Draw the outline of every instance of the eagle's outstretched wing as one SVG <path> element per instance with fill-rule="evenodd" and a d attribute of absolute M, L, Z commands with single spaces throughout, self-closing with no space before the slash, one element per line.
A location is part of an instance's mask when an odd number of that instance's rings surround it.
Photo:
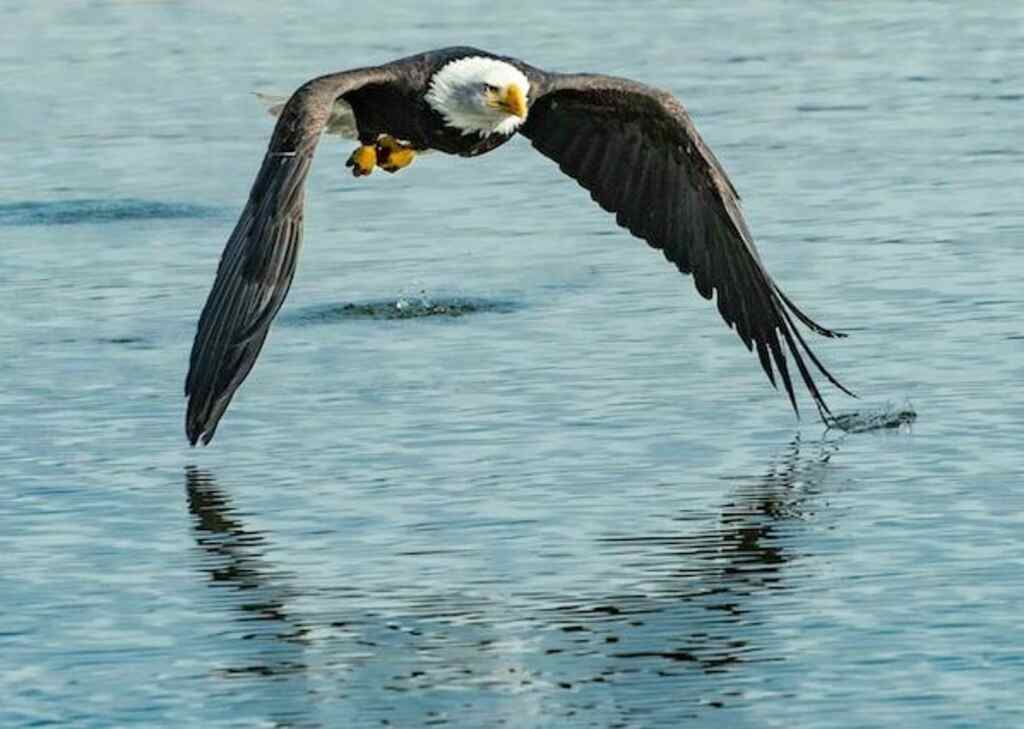
<path fill-rule="evenodd" d="M 231 398 L 250 371 L 262 347 L 272 321 L 286 297 L 294 274 L 302 237 L 305 180 L 321 133 L 329 120 L 335 100 L 349 92 L 370 84 L 385 84 L 395 80 L 394 64 L 327 75 L 306 83 L 293 94 L 282 109 L 269 146 L 245 206 L 223 252 L 216 278 L 198 323 L 184 392 L 189 398 L 186 419 L 186 433 L 193 446 L 200 439 L 208 444 Z"/>
<path fill-rule="evenodd" d="M 659 250 L 683 273 L 693 275 L 698 291 L 708 300 L 717 291 L 717 306 L 726 323 L 735 329 L 749 350 L 756 348 L 762 367 L 774 386 L 773 361 L 795 411 L 797 406 L 782 337 L 824 421 L 831 414 L 804 360 L 801 350 L 829 381 L 848 394 L 811 351 L 794 322 L 794 317 L 817 333 L 830 337 L 845 336 L 818 325 L 794 305 L 773 281 L 761 261 L 739 207 L 739 197 L 715 156 L 702 140 L 683 105 L 670 94 L 629 80 L 589 74 L 571 75 L 537 73 L 530 114 L 520 130 L 541 153 L 555 161 L 563 172 L 577 180 L 603 209 L 616 214 L 617 223 Z"/>

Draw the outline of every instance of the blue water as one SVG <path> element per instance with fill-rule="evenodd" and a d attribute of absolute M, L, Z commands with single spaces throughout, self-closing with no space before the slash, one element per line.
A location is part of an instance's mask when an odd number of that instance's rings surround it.
<path fill-rule="evenodd" d="M 0 723 L 5 726 L 530 727 L 1024 727 L 1024 542 L 1024 285 L 1024 7 L 1013 3 L 720 4 L 472 3 L 343 6 L 335 2 L 231 3 L 121 2 L 0 3 L 2 266 L 0 432 Z M 343 165 L 350 148 L 325 141 L 311 177 L 303 258 L 293 291 L 254 370 L 207 450 L 186 447 L 181 393 L 195 321 L 273 125 L 251 91 L 286 93 L 310 76 L 458 42 L 510 53 L 544 67 L 628 75 L 675 91 L 733 177 L 769 269 L 804 310 L 850 338 L 812 344 L 860 400 L 827 393 L 836 411 L 913 407 L 913 425 L 858 434 L 824 433 L 807 400 L 799 422 L 713 308 L 655 252 L 616 228 L 582 191 L 521 141 L 474 161 L 429 155 L 398 175 L 353 179 Z"/>

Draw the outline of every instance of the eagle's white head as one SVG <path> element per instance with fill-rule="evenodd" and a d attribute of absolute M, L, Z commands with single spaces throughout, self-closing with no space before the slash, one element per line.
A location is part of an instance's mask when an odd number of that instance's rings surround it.
<path fill-rule="evenodd" d="M 512 64 L 497 59 L 475 56 L 450 61 L 432 76 L 426 98 L 428 104 L 444 118 L 447 124 L 459 130 L 465 135 L 476 133 L 486 136 L 495 133 L 511 135 L 525 119 L 528 112 L 527 101 L 530 85 L 526 76 Z"/>

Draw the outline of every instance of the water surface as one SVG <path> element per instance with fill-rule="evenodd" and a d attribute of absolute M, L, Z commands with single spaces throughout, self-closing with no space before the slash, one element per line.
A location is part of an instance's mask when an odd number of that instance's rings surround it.
<path fill-rule="evenodd" d="M 261 8 L 249 3 L 98 2 L 0 4 L 0 66 L 4 72 L 0 228 L 3 239 L 0 547 L 0 724 L 82 726 L 867 727 L 1024 726 L 1024 642 L 1018 630 L 1024 595 L 1023 333 L 1024 12 L 1011 3 L 808 6 L 650 3 L 633 8 L 586 1 L 560 4 L 345 7 L 322 1 Z M 659 255 L 615 227 L 579 188 L 521 141 L 471 162 L 431 155 L 397 176 L 348 177 L 344 144 L 323 143 L 310 183 L 304 255 L 293 291 L 254 370 L 208 449 L 186 447 L 181 393 L 195 321 L 272 126 L 252 91 L 286 92 L 311 75 L 456 43 L 473 43 L 556 69 L 597 70 L 639 78 L 678 93 L 735 181 L 766 262 L 788 293 L 815 318 L 852 336 L 815 347 L 861 402 L 828 393 L 836 410 L 913 406 L 913 427 L 844 435 L 795 418 L 715 311 Z"/>

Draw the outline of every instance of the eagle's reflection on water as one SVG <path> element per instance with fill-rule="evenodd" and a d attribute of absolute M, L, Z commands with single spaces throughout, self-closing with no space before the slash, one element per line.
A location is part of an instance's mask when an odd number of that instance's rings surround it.
<path fill-rule="evenodd" d="M 201 551 L 198 566 L 200 571 L 206 574 L 216 603 L 229 605 L 238 611 L 237 620 L 243 627 L 238 638 L 265 646 L 269 650 L 243 653 L 255 661 L 224 666 L 224 673 L 251 673 L 268 676 L 305 670 L 302 656 L 307 630 L 290 612 L 287 605 L 295 594 L 289 586 L 293 577 L 266 559 L 264 553 L 268 545 L 265 535 L 246 526 L 227 495 L 208 472 L 189 466 L 185 473 L 189 511 L 194 516 L 193 531 L 196 542 Z"/>
<path fill-rule="evenodd" d="M 302 578 L 267 558 L 272 536 L 249 528 L 227 494 L 208 471 L 188 467 L 184 475 L 198 556 L 196 570 L 207 579 L 212 606 L 233 613 L 233 627 L 224 632 L 237 640 L 211 673 L 217 677 L 298 681 L 304 695 L 359 704 L 362 709 L 351 716 L 398 716 L 401 695 L 419 696 L 412 711 L 437 718 L 446 715 L 444 708 L 430 709 L 432 695 L 442 706 L 459 696 L 459 706 L 540 692 L 534 703 L 555 705 L 567 715 L 597 709 L 622 715 L 646 712 L 650 702 L 702 708 L 722 706 L 760 682 L 756 665 L 785 661 L 785 651 L 765 622 L 766 610 L 783 609 L 793 582 L 799 585 L 801 531 L 814 522 L 815 510 L 824 507 L 830 459 L 839 447 L 835 440 L 801 444 L 798 438 L 763 476 L 728 478 L 727 496 L 716 515 L 695 515 L 683 506 L 677 516 L 659 520 L 665 531 L 646 534 L 612 533 L 596 541 L 594 558 L 608 561 L 620 576 L 611 592 L 592 582 L 565 594 L 518 594 L 510 607 L 496 594 L 491 605 L 458 593 L 458 588 L 425 582 L 421 597 L 396 606 L 391 595 L 379 595 L 380 611 L 367 611 L 364 592 L 359 604 L 346 605 L 346 589 L 335 585 L 301 589 Z M 344 554 L 328 556 L 344 575 Z"/>

